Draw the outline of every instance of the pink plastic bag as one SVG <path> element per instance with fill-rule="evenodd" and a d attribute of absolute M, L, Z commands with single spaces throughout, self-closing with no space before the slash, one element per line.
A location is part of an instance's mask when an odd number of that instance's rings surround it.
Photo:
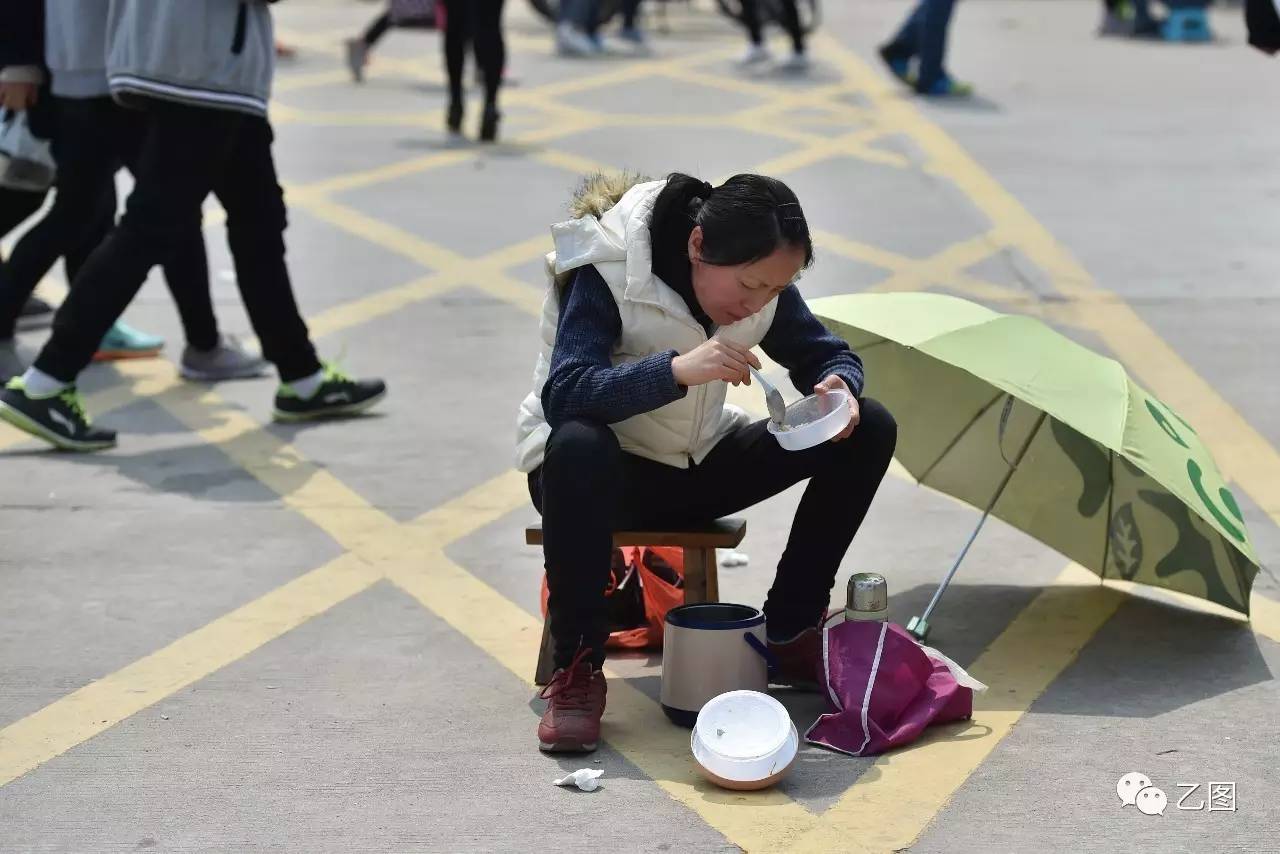
<path fill-rule="evenodd" d="M 821 715 L 805 734 L 806 741 L 856 756 L 876 755 L 916 740 L 928 726 L 972 718 L 973 693 L 986 688 L 937 651 L 920 645 L 897 624 L 871 621 L 845 621 L 824 630 L 824 661 L 825 687 L 833 712 Z"/>

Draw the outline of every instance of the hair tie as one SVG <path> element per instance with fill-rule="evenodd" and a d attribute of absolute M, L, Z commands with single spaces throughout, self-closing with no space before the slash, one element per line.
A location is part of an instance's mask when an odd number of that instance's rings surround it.
<path fill-rule="evenodd" d="M 714 191 L 714 187 L 709 182 L 701 181 L 695 183 L 693 191 L 689 196 L 686 204 L 687 214 L 692 221 L 697 222 L 701 209 Z"/>

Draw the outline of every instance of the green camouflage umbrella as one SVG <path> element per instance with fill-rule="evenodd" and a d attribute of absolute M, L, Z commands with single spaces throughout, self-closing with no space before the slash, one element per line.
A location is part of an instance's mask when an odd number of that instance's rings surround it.
<path fill-rule="evenodd" d="M 1120 364 L 1078 345 L 1034 318 L 1001 314 L 962 299 L 929 293 L 839 295 L 812 301 L 811 308 L 833 331 L 845 338 L 866 363 L 870 394 L 887 405 L 899 422 L 898 459 L 919 482 L 988 512 L 1029 534 L 1104 578 L 1117 578 L 1190 594 L 1248 615 L 1250 589 L 1259 566 L 1238 506 L 1197 432 L 1167 406 L 1135 383 Z M 919 638 L 928 632 L 928 617 L 954 572 L 953 566 L 924 615 L 909 626 Z"/>

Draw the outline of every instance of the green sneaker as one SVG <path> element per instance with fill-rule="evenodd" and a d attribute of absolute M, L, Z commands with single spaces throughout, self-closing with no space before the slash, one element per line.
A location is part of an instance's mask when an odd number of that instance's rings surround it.
<path fill-rule="evenodd" d="M 110 448 L 116 445 L 116 431 L 93 427 L 84 410 L 82 401 L 75 387 L 71 386 L 47 396 L 35 397 L 28 394 L 21 378 L 15 377 L 9 381 L 0 396 L 0 418 L 18 429 L 64 450 L 85 452 Z"/>
<path fill-rule="evenodd" d="M 288 422 L 346 416 L 357 414 L 371 408 L 386 395 L 386 386 L 382 380 L 352 380 L 331 364 L 325 363 L 323 382 L 312 396 L 304 398 L 288 384 L 282 384 L 275 398 L 273 415 L 275 420 Z"/>
<path fill-rule="evenodd" d="M 105 335 L 94 357 L 94 361 L 105 361 L 155 357 L 164 346 L 164 339 L 135 329 L 118 320 Z"/>

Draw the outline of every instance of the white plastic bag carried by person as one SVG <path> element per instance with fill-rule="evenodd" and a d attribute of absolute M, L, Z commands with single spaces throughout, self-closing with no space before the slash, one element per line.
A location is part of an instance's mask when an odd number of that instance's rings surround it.
<path fill-rule="evenodd" d="M 0 187 L 22 191 L 43 192 L 52 185 L 56 174 L 56 166 L 50 150 L 50 143 L 37 137 L 30 131 L 27 120 L 27 113 L 23 112 L 5 112 L 0 118 Z"/>

